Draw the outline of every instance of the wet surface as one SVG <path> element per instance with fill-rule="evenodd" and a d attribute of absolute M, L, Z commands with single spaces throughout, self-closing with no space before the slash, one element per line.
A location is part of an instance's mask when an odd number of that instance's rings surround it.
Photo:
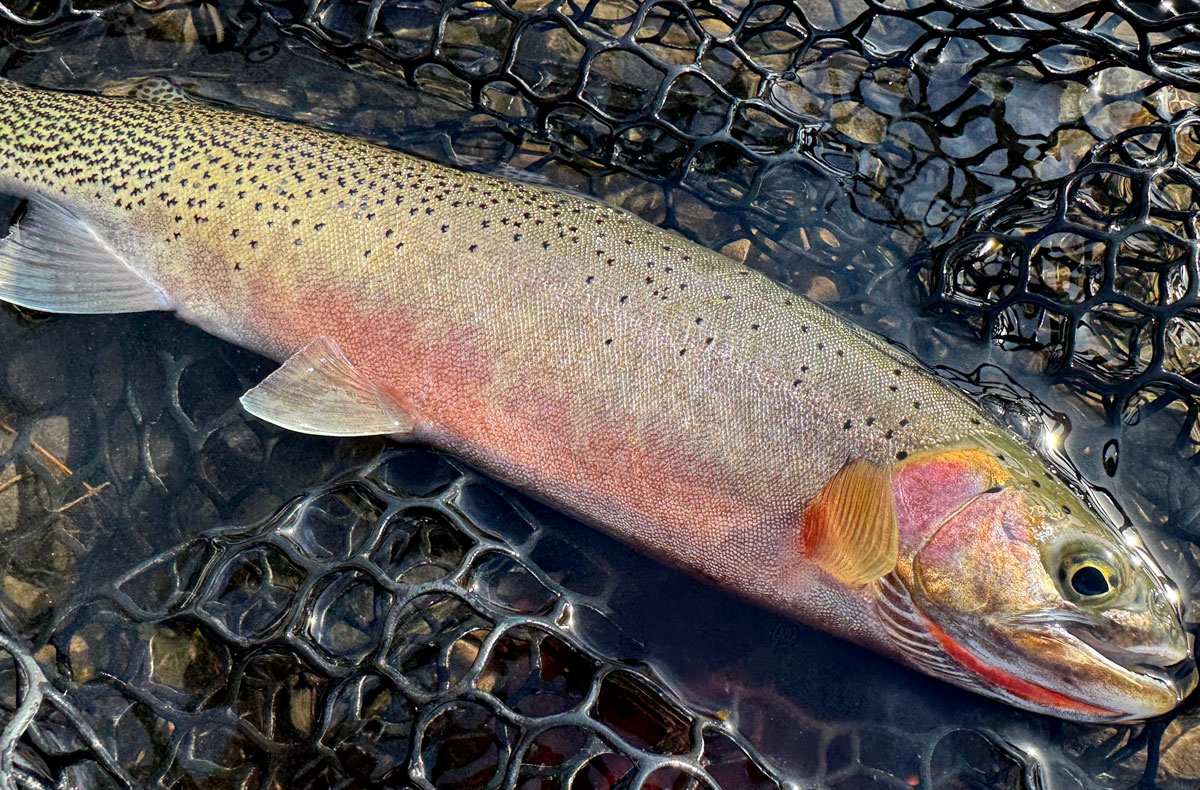
<path fill-rule="evenodd" d="M 1200 730 L 1192 701 L 1170 720 L 1119 729 L 1070 725 L 995 705 L 723 595 L 422 450 L 291 436 L 244 417 L 235 399 L 271 366 L 164 316 L 47 318 L 5 309 L 0 320 L 0 677 L 0 760 L 11 760 L 19 786 L 452 786 L 752 786 L 1000 788 L 1193 787 L 1200 778 Z M 632 3 L 151 3 L 107 5 L 102 14 L 41 1 L 7 7 L 0 73 L 31 85 L 122 92 L 131 78 L 165 75 L 200 98 L 361 135 L 447 163 L 536 179 L 620 204 L 763 271 L 898 342 L 1029 432 L 1045 418 L 1070 427 L 1062 457 L 1114 496 L 1192 600 L 1197 596 L 1197 290 L 1194 103 L 1196 11 L 1098 3 L 1056 5 Z"/>

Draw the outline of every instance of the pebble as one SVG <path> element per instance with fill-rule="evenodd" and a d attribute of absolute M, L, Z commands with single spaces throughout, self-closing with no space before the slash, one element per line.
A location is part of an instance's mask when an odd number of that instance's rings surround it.
<path fill-rule="evenodd" d="M 835 129 L 858 142 L 867 145 L 877 145 L 885 139 L 887 125 L 885 119 L 873 110 L 856 102 L 845 101 L 834 104 L 830 111 L 831 120 Z"/>
<path fill-rule="evenodd" d="M 837 285 L 834 281 L 827 277 L 819 275 L 813 278 L 810 282 L 805 294 L 808 298 L 820 303 L 826 304 L 835 303 L 840 300 L 840 293 Z"/>
<path fill-rule="evenodd" d="M 1163 738 L 1163 748 L 1161 756 L 1161 771 L 1173 779 L 1195 781 L 1200 779 L 1200 723 L 1200 717 L 1192 716 L 1178 719 L 1170 724 Z"/>
<path fill-rule="evenodd" d="M 0 588 L 5 598 L 21 611 L 27 618 L 31 619 L 41 614 L 49 607 L 50 603 L 45 590 L 37 585 L 27 582 L 12 575 L 6 575 L 0 583 Z"/>
<path fill-rule="evenodd" d="M 720 249 L 721 253 L 735 261 L 740 263 L 744 263 L 748 255 L 750 248 L 750 240 L 743 238 L 727 244 Z"/>

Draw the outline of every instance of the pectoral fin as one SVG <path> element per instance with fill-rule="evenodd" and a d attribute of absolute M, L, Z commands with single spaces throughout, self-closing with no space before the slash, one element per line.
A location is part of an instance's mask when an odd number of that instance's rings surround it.
<path fill-rule="evenodd" d="M 0 242 L 0 299 L 27 308 L 58 313 L 119 313 L 170 309 L 165 295 L 107 244 L 84 219 L 51 201 L 36 196 L 28 201 L 27 212 Z"/>
<path fill-rule="evenodd" d="M 412 421 L 398 405 L 350 363 L 333 339 L 323 336 L 310 343 L 291 357 L 278 369 L 242 396 L 241 403 L 247 412 L 264 420 L 297 432 L 328 436 L 358 436 L 406 433 L 412 429 Z"/>
<path fill-rule="evenodd" d="M 859 586 L 875 581 L 893 570 L 897 563 L 899 534 L 895 510 L 890 468 L 862 459 L 853 459 L 847 463 L 810 502 L 804 516 L 801 545 L 803 555 L 835 578 L 848 585 Z"/>

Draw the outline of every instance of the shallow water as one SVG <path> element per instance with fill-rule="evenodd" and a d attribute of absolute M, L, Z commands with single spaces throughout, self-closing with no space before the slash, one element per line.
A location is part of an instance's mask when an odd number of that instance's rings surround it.
<path fill-rule="evenodd" d="M 737 257 L 895 340 L 1010 415 L 1027 390 L 1070 430 L 1063 453 L 1085 479 L 1110 491 L 1191 594 L 1200 578 L 1195 556 L 1197 475 L 1187 375 L 1104 363 L 1140 355 L 1127 333 L 1096 320 L 1066 336 L 1055 315 L 1082 320 L 1106 298 L 1079 251 L 1061 243 L 1025 288 L 1063 309 L 1030 315 L 952 280 L 929 298 L 941 240 L 965 238 L 965 215 L 1026 183 L 1068 175 L 1092 146 L 1125 128 L 1187 110 L 1187 70 L 1162 67 L 1156 82 L 1127 69 L 1092 69 L 1079 49 L 1040 48 L 1025 56 L 982 57 L 966 36 L 924 42 L 889 16 L 860 34 L 822 34 L 865 9 L 726 4 L 652 7 L 640 18 L 624 3 L 458 4 L 401 2 L 372 6 L 338 4 L 121 4 L 63 27 L 9 23 L 0 69 L 13 80 L 94 91 L 128 78 L 164 75 L 204 99 L 365 136 L 450 164 L 516 173 L 604 198 Z M 409 783 L 476 787 L 502 781 L 549 785 L 508 759 L 521 737 L 467 706 L 454 658 L 486 656 L 461 623 L 447 643 L 440 698 L 420 700 L 429 718 L 372 707 L 359 744 L 337 729 L 339 699 L 380 676 L 366 654 L 398 633 L 408 589 L 369 596 L 362 610 L 331 610 L 325 583 L 374 551 L 350 544 L 278 565 L 252 553 L 266 543 L 303 555 L 311 520 L 293 521 L 288 502 L 307 492 L 309 515 L 337 488 L 331 480 L 371 468 L 384 444 L 289 436 L 242 416 L 235 399 L 271 366 L 164 316 L 42 318 L 7 310 L 0 317 L 0 417 L 13 429 L 0 434 L 0 617 L 72 707 L 47 702 L 21 748 L 28 777 L 62 775 L 86 787 L 132 782 L 229 786 Z M 770 783 L 772 775 L 809 787 L 1191 787 L 1200 776 L 1200 735 L 1191 703 L 1173 720 L 1126 728 L 1083 727 L 1018 712 L 905 670 L 882 658 L 727 597 L 534 504 L 451 472 L 422 453 L 395 458 L 395 468 L 474 492 L 435 506 L 463 510 L 467 526 L 495 533 L 575 607 L 569 634 L 598 657 L 635 663 L 646 686 L 607 693 L 598 719 L 644 739 L 625 755 L 537 769 L 573 786 L 627 783 L 657 754 L 683 752 L 670 725 L 653 742 L 644 723 L 670 709 L 700 728 L 726 726 L 760 753 L 766 772 L 708 770 L 723 787 Z M 433 492 L 382 489 L 342 512 L 322 540 Z M 82 746 L 67 720 L 89 720 L 100 745 Z M 526 577 L 492 569 L 472 594 Z M 1182 302 L 1186 307 L 1200 278 L 1192 243 Z M 320 612 L 319 628 L 270 630 L 291 611 L 299 624 Z M 13 709 L 15 669 L 6 663 L 0 703 Z M 935 4 L 910 10 L 909 17 L 948 26 Z M 1178 317 L 1143 295 L 1144 315 L 1166 322 Z M 1111 21 L 1096 35 L 1119 51 L 1125 40 Z M 651 54 L 661 69 L 610 54 L 628 49 Z M 571 683 L 542 665 L 543 679 L 569 695 Z M 220 561 L 179 549 L 201 545 L 227 552 Z M 1013 261 L 999 260 L 982 278 L 1002 281 Z M 431 713 L 441 704 L 462 707 L 454 722 Z M 54 9 L 38 3 L 19 13 L 45 19 Z M 134 572 L 154 556 L 161 578 Z M 1021 204 L 1025 225 L 1047 227 Z M 685 781 L 663 774 L 651 787 Z"/>

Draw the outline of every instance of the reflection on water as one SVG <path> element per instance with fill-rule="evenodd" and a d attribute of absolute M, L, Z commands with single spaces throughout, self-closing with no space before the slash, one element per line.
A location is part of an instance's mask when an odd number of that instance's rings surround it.
<path fill-rule="evenodd" d="M 754 786 L 1000 788 L 1191 787 L 1200 776 L 1200 729 L 1189 706 L 1170 721 L 1111 729 L 1065 724 L 995 705 L 723 595 L 423 451 L 379 456 L 384 443 L 295 437 L 244 417 L 235 399 L 270 366 L 164 316 L 49 318 L 4 310 L 0 333 L 0 722 L 25 735 L 12 758 L 24 777 L 102 787 L 117 781 L 211 786 L 328 785 L 516 786 Z M 761 270 L 900 343 L 1031 432 L 1041 417 L 1010 404 L 1031 390 L 1069 430 L 1063 453 L 1087 480 L 1108 487 L 1192 595 L 1199 581 L 1196 404 L 1191 395 L 1197 275 L 1190 158 L 1172 170 L 1148 213 L 1133 210 L 1141 183 L 1164 164 L 1118 160 L 1064 181 L 1100 141 L 1191 108 L 1185 16 L 1139 44 L 1147 19 L 1097 11 L 1072 24 L 1063 4 L 1039 6 L 1056 36 L 1036 35 L 1002 12 L 948 13 L 946 4 L 756 3 L 515 2 L 120 3 L 47 26 L 65 5 L 39 0 L 9 7 L 0 71 L 36 85 L 121 92 L 132 77 L 168 75 L 183 89 L 211 100 L 369 137 L 442 162 L 527 175 L 626 207 Z M 52 681 L 31 712 L 28 680 Z M 1044 181 L 1045 189 L 996 204 L 1014 189 Z M 1158 151 L 1140 131 L 1121 145 Z M 934 293 L 942 310 L 921 309 Z"/>

